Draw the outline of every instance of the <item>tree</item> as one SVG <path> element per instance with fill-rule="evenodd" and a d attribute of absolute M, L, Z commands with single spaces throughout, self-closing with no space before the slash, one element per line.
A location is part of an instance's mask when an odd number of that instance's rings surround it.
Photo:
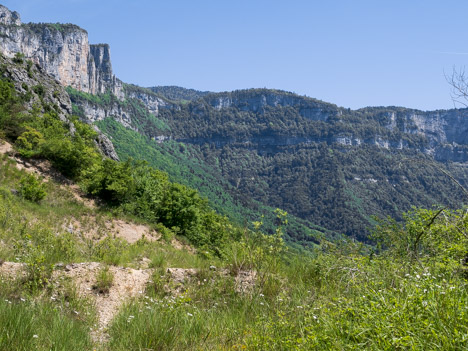
<path fill-rule="evenodd" d="M 445 77 L 447 81 L 451 87 L 451 96 L 454 104 L 460 104 L 464 106 L 464 107 L 468 107 L 468 76 L 466 72 L 464 67 L 459 69 L 454 67 L 451 75 L 446 75 Z"/>

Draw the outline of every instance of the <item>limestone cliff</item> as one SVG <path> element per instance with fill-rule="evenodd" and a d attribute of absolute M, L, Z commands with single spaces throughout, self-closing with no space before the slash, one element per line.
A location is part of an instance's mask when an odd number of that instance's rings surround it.
<path fill-rule="evenodd" d="M 69 129 L 72 135 L 75 131 L 74 122 L 69 118 L 72 111 L 72 104 L 69 96 L 62 85 L 45 72 L 40 66 L 22 58 L 11 59 L 0 54 L 0 76 L 11 82 L 22 98 L 22 103 L 27 110 L 39 109 L 42 113 L 56 112 L 61 121 L 65 122 Z M 118 161 L 118 156 L 114 149 L 113 145 L 109 138 L 100 132 L 96 126 L 95 130 L 99 134 L 95 142 L 104 155 Z"/>
<path fill-rule="evenodd" d="M 211 93 L 189 103 L 180 105 L 182 112 L 172 111 L 169 118 L 172 122 L 173 139 L 186 143 L 203 144 L 211 144 L 221 147 L 228 144 L 243 145 L 249 148 L 257 148 L 264 151 L 273 152 L 279 147 L 303 144 L 325 143 L 342 145 L 348 147 L 361 147 L 369 145 L 390 150 L 412 149 L 430 155 L 439 161 L 468 162 L 468 109 L 458 109 L 431 111 L 422 111 L 400 107 L 370 107 L 357 110 L 345 109 L 329 103 L 283 91 L 267 89 L 250 89 L 219 93 Z M 188 114 L 191 118 L 185 119 Z"/>
<path fill-rule="evenodd" d="M 122 82 L 117 79 L 113 73 L 110 58 L 110 49 L 107 44 L 89 45 L 87 32 L 76 25 L 68 24 L 47 24 L 43 23 L 37 24 L 32 23 L 22 24 L 18 12 L 12 12 L 0 4 L 0 51 L 8 57 L 12 57 L 21 52 L 27 58 L 40 65 L 46 72 L 52 76 L 64 86 L 71 86 L 78 90 L 94 94 L 110 91 L 118 97 L 123 98 Z"/>

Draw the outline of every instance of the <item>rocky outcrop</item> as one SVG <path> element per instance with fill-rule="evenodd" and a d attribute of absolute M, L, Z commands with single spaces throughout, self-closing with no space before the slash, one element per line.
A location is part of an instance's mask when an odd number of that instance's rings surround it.
<path fill-rule="evenodd" d="M 21 24 L 20 15 L 16 12 L 14 11 L 12 12 L 2 5 L 0 5 L 0 24 L 5 25 L 13 25 L 20 26 Z"/>
<path fill-rule="evenodd" d="M 62 85 L 47 74 L 40 66 L 19 58 L 12 60 L 0 54 L 0 75 L 12 82 L 17 92 L 21 94 L 23 103 L 26 109 L 31 110 L 39 108 L 42 113 L 56 112 L 59 118 L 68 125 L 71 134 L 74 134 L 75 130 L 74 123 L 68 118 L 72 112 L 72 105 L 69 96 Z M 96 143 L 103 155 L 118 161 L 118 157 L 111 142 L 97 127 L 93 127 L 98 134 Z"/>
<path fill-rule="evenodd" d="M 237 91 L 230 93 L 226 93 L 212 94 L 205 98 L 209 105 L 219 110 L 233 106 L 242 111 L 259 112 L 261 113 L 265 108 L 269 108 L 295 106 L 299 107 L 299 112 L 301 116 L 309 119 L 316 120 L 326 121 L 329 116 L 339 114 L 339 109 L 334 105 L 325 103 L 310 98 L 306 99 L 293 93 L 268 91 L 251 94 L 253 90 L 246 90 L 244 91 Z"/>
<path fill-rule="evenodd" d="M 157 116 L 161 108 L 173 108 L 175 105 L 171 104 L 150 91 L 146 91 L 143 89 L 136 87 L 131 87 L 127 86 L 126 91 L 126 95 L 128 98 L 132 98 L 140 100 L 145 106 L 149 112 Z"/>
<path fill-rule="evenodd" d="M 117 161 L 119 160 L 119 158 L 110 139 L 104 134 L 101 132 L 97 126 L 93 126 L 94 130 L 98 133 L 98 136 L 95 142 L 98 147 L 101 151 L 103 155 Z"/>
<path fill-rule="evenodd" d="M 117 102 L 105 106 L 97 104 L 92 103 L 87 101 L 79 100 L 81 101 L 75 101 L 81 110 L 85 118 L 88 123 L 93 123 L 102 120 L 106 118 L 111 117 L 116 120 L 124 126 L 131 129 L 135 129 L 132 125 L 132 120 L 130 114 L 130 112 Z"/>
<path fill-rule="evenodd" d="M 40 66 L 29 63 L 22 59 L 15 62 L 8 58 L 0 55 L 0 75 L 9 80 L 14 84 L 16 90 L 21 94 L 25 96 L 24 100 L 24 104 L 27 109 L 31 109 L 37 105 L 44 113 L 51 109 L 55 110 L 62 121 L 66 121 L 68 116 L 72 111 L 72 106 L 69 96 L 64 90 L 62 86 L 52 78 L 47 75 Z"/>
<path fill-rule="evenodd" d="M 68 24 L 36 24 L 32 23 L 22 24 L 18 13 L 12 12 L 4 6 L 0 6 L 0 51 L 8 57 L 13 57 L 18 53 L 22 53 L 29 59 L 41 66 L 45 71 L 52 76 L 64 86 L 70 86 L 78 90 L 94 94 L 110 91 L 118 97 L 123 98 L 122 82 L 113 75 L 110 59 L 110 50 L 108 45 L 89 45 L 87 32 L 76 25 Z"/>

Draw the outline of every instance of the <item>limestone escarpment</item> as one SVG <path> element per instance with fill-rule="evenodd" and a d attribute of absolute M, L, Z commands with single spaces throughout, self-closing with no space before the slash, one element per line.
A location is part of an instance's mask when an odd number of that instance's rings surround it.
<path fill-rule="evenodd" d="M 43 113 L 56 113 L 61 121 L 67 125 L 71 134 L 75 133 L 75 126 L 73 120 L 69 118 L 72 112 L 72 104 L 69 96 L 62 85 L 45 72 L 40 66 L 22 58 L 11 59 L 0 54 L 0 76 L 13 84 L 14 88 L 20 95 L 23 106 L 28 110 L 37 110 Z M 98 135 L 95 141 L 102 153 L 106 156 L 118 161 L 118 156 L 114 149 L 113 145 L 107 136 L 101 133 L 99 129 L 96 127 L 94 128 Z"/>
<path fill-rule="evenodd" d="M 127 97 L 139 100 L 145 105 L 149 112 L 157 116 L 161 108 L 166 108 L 173 107 L 173 104 L 171 104 L 157 96 L 149 92 L 143 91 L 143 89 L 138 90 L 138 89 L 127 89 Z"/>
<path fill-rule="evenodd" d="M 114 102 L 105 106 L 88 101 L 84 100 L 75 100 L 72 96 L 72 101 L 78 106 L 81 111 L 83 118 L 89 123 L 93 123 L 102 120 L 106 118 L 111 117 L 120 123 L 124 126 L 131 129 L 135 129 L 132 125 L 131 112 L 123 106 L 117 101 Z"/>
<path fill-rule="evenodd" d="M 110 91 L 118 97 L 123 99 L 122 83 L 113 75 L 110 57 L 110 48 L 107 44 L 89 45 L 87 32 L 76 25 L 68 24 L 37 24 L 33 23 L 23 24 L 18 14 L 0 5 L 0 50 L 6 57 L 13 57 L 18 53 L 22 53 L 27 58 L 38 64 L 49 74 L 65 86 L 70 86 L 78 90 L 94 94 Z"/>
<path fill-rule="evenodd" d="M 68 116 L 72 111 L 72 105 L 69 97 L 61 85 L 49 76 L 45 74 L 40 66 L 25 62 L 24 60 L 18 60 L 15 62 L 8 58 L 0 55 L 0 76 L 12 82 L 17 92 L 25 96 L 24 101 L 24 106 L 29 110 L 36 106 L 43 110 L 40 112 L 49 112 L 45 108 L 54 110 L 62 121 L 66 121 Z"/>
<path fill-rule="evenodd" d="M 368 145 L 390 150 L 409 149 L 429 155 L 440 161 L 468 162 L 468 109 L 459 109 L 428 111 L 422 111 L 400 107 L 370 107 L 357 110 L 346 109 L 314 99 L 282 91 L 267 89 L 250 89 L 221 93 L 213 93 L 181 105 L 182 113 L 172 112 L 169 118 L 173 120 L 174 139 L 182 142 L 198 144 L 211 144 L 221 147 L 228 144 L 242 145 L 249 148 L 258 148 L 273 153 L 279 147 L 303 144 L 313 144 L 322 143 L 343 145 L 345 147 L 364 147 Z M 183 116 L 191 116 L 188 120 Z"/>

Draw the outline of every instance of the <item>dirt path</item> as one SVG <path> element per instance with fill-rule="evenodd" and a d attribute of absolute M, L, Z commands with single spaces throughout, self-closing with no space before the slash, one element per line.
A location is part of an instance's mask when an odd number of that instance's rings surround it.
<path fill-rule="evenodd" d="M 54 271 L 53 281 L 59 281 L 62 279 L 71 278 L 78 290 L 79 295 L 83 297 L 89 298 L 94 302 L 98 316 L 98 325 L 92 332 L 92 336 L 95 341 L 100 343 L 104 342 L 109 338 L 106 330 L 112 320 L 118 312 L 121 306 L 127 301 L 142 295 L 145 291 L 146 285 L 151 276 L 151 270 L 138 270 L 127 268 L 110 266 L 109 271 L 114 275 L 112 285 L 107 293 L 100 293 L 95 289 L 96 283 L 96 278 L 103 265 L 96 262 L 87 262 L 67 265 L 63 271 Z"/>

